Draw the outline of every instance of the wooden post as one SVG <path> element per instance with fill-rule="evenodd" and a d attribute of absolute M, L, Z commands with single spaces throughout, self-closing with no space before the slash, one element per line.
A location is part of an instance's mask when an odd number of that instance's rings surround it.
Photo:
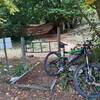
<path fill-rule="evenodd" d="M 49 42 L 49 50 L 51 53 L 51 48 L 50 41 Z"/>
<path fill-rule="evenodd" d="M 5 53 L 6 65 L 6 66 L 9 71 L 9 65 L 7 53 L 6 46 L 5 38 L 3 38 L 4 51 Z"/>
<path fill-rule="evenodd" d="M 26 59 L 25 46 L 25 41 L 24 37 L 21 37 L 21 43 L 22 55 L 22 59 L 23 65 L 25 70 L 27 70 L 27 64 Z"/>
<path fill-rule="evenodd" d="M 70 22 L 67 22 L 68 32 L 70 29 Z"/>
<path fill-rule="evenodd" d="M 62 22 L 63 33 L 65 30 L 65 24 L 66 23 Z"/>
<path fill-rule="evenodd" d="M 59 45 L 61 40 L 60 33 L 60 27 L 58 25 L 57 30 L 57 36 L 58 48 L 58 52 L 60 52 L 60 48 Z"/>

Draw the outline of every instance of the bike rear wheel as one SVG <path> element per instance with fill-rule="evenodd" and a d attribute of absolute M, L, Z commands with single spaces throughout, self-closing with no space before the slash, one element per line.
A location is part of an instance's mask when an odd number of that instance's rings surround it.
<path fill-rule="evenodd" d="M 46 73 L 50 76 L 56 76 L 59 69 L 59 56 L 57 52 L 50 52 L 46 57 L 44 61 L 44 69 Z"/>
<path fill-rule="evenodd" d="M 87 82 L 87 77 L 85 73 L 86 69 L 86 65 L 82 65 L 82 66 L 77 68 L 74 75 L 74 85 L 76 89 L 79 93 L 81 95 L 87 98 L 100 98 L 100 64 L 90 64 L 89 67 L 90 65 L 90 69 L 92 73 L 93 78 L 95 78 L 95 84 L 92 83 L 94 82 L 90 83 L 92 82 Z"/>

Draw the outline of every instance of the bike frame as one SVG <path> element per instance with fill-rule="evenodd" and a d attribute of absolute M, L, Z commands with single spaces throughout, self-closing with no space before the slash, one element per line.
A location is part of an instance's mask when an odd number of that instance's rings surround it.
<path fill-rule="evenodd" d="M 59 44 L 60 52 L 59 57 L 60 55 L 60 59 L 63 63 L 64 62 L 67 60 L 68 64 L 67 62 L 67 66 L 71 66 L 69 65 L 71 64 L 77 60 L 82 56 L 84 55 L 86 59 L 86 64 L 88 68 L 88 72 L 89 70 L 89 64 L 88 53 L 85 43 L 84 43 L 83 47 L 79 50 L 73 50 L 72 52 L 72 50 L 68 52 L 66 51 L 65 50 L 65 45 L 67 45 L 61 42 L 61 44 Z M 78 56 L 75 56 L 72 60 L 68 62 L 68 58 L 64 56 L 67 54 L 77 54 L 75 53 L 80 53 L 76 55 Z"/>
<path fill-rule="evenodd" d="M 72 52 L 72 50 L 68 52 L 66 51 L 65 50 L 65 45 L 67 45 L 61 42 L 60 46 L 59 44 L 60 50 L 60 55 L 59 53 L 60 60 L 59 58 L 60 62 L 59 63 L 60 67 L 65 65 L 65 64 L 67 60 L 67 67 L 70 67 L 71 64 L 77 60 L 82 56 L 84 56 L 86 60 L 86 63 L 85 74 L 87 78 L 86 81 L 87 79 L 87 83 L 90 78 L 91 80 L 92 74 L 92 73 L 90 69 L 89 62 L 89 60 L 88 55 L 89 57 L 88 50 L 87 51 L 88 47 L 90 48 L 90 46 L 87 46 L 88 45 L 84 43 L 82 48 L 79 50 L 73 50 Z M 78 55 L 74 57 L 71 61 L 68 62 L 68 57 L 65 57 L 65 54 L 77 54 L 75 53 L 80 53 Z M 62 62 L 63 62 L 63 63 L 62 64 Z"/>

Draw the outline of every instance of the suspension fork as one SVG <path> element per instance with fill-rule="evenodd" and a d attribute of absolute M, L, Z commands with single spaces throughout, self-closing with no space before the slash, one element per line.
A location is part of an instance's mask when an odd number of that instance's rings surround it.
<path fill-rule="evenodd" d="M 59 69 L 57 73 L 59 74 L 60 72 L 64 71 L 65 67 L 64 69 L 65 65 L 64 67 L 65 61 L 64 57 L 65 59 L 65 53 L 64 55 L 65 48 L 64 47 L 60 47 L 59 50 L 58 54 L 60 55 L 58 55 L 59 59 Z"/>
<path fill-rule="evenodd" d="M 88 53 L 85 47 L 84 54 L 85 52 L 86 64 L 85 72 L 86 78 L 86 82 L 89 82 L 87 83 L 92 82 L 94 81 L 92 74 L 92 71 L 89 64 L 89 60 Z"/>
<path fill-rule="evenodd" d="M 88 74 L 89 74 L 90 68 L 89 63 L 89 59 L 87 54 L 85 55 L 86 61 L 86 65 Z"/>
<path fill-rule="evenodd" d="M 60 55 L 61 59 L 60 60 L 63 67 L 64 67 L 65 59 L 65 52 L 64 54 L 65 50 L 65 47 L 63 43 L 61 46 L 60 44 Z"/>

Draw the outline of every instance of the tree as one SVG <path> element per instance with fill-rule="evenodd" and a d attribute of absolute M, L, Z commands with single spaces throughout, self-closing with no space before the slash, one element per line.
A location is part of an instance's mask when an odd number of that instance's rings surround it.
<path fill-rule="evenodd" d="M 85 0 L 86 4 L 91 5 L 97 0 Z"/>
<path fill-rule="evenodd" d="M 100 0 L 96 0 L 94 4 L 96 8 L 96 10 L 100 21 Z"/>
<path fill-rule="evenodd" d="M 13 14 L 14 16 L 14 13 L 20 11 L 18 9 L 11 0 L 0 0 L 0 24 L 4 24 L 2 23 L 6 21 L 4 18 L 4 11 L 8 10 L 10 14 Z"/>
<path fill-rule="evenodd" d="M 82 15 L 86 20 L 91 27 L 92 30 L 93 28 L 93 30 L 98 37 L 100 38 L 100 30 L 97 29 L 95 23 L 90 21 L 90 20 L 87 16 L 83 11 L 83 10 L 80 5 L 79 3 L 76 3 Z M 86 1 L 86 3 L 90 5 L 88 6 L 92 6 L 93 8 L 92 3 L 94 6 L 94 2 L 95 4 L 96 0 L 89 0 L 91 1 L 87 0 Z"/>
<path fill-rule="evenodd" d="M 85 0 L 86 4 L 91 6 L 91 7 L 96 8 L 94 9 L 98 12 L 97 13 L 100 21 L 100 0 Z M 94 7 L 94 6 L 95 6 L 96 7 Z"/>
<path fill-rule="evenodd" d="M 13 15 L 6 13 L 7 17 L 7 23 L 5 25 L 6 30 L 8 35 L 9 32 L 9 34 L 14 36 L 18 36 L 22 34 L 22 31 L 23 27 L 27 26 L 29 24 L 40 23 L 40 21 L 49 22 L 58 23 L 62 23 L 64 21 L 69 22 L 71 24 L 75 23 L 76 25 L 76 22 L 74 21 L 76 21 L 79 16 L 80 18 L 80 13 L 76 6 L 75 1 L 76 0 L 23 0 L 25 1 L 21 0 L 14 0 L 14 2 L 18 8 L 19 8 L 20 12 L 18 12 L 14 15 Z M 14 34 L 11 34 L 12 33 Z"/>

